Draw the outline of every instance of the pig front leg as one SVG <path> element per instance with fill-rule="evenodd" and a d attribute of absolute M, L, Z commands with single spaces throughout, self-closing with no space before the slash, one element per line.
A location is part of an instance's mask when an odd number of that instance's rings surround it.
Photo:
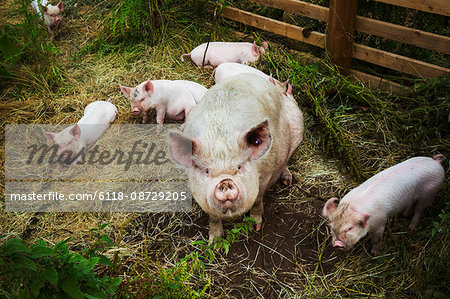
<path fill-rule="evenodd" d="M 282 182 L 284 185 L 289 186 L 292 184 L 292 175 L 289 170 L 287 166 L 286 165 L 283 169 L 280 177 Z"/>
<path fill-rule="evenodd" d="M 256 231 L 260 231 L 262 226 L 262 215 L 264 210 L 263 206 L 262 195 L 260 197 L 259 195 L 250 211 L 250 217 L 256 220 Z"/>
<path fill-rule="evenodd" d="M 222 220 L 217 218 L 210 217 L 209 226 L 209 242 L 212 243 L 214 242 L 215 238 L 223 235 L 223 229 Z"/>
<path fill-rule="evenodd" d="M 165 118 L 166 111 L 165 107 L 158 107 L 156 110 L 157 114 L 156 118 L 157 124 L 157 133 L 158 135 L 162 133 L 163 129 L 163 125 Z"/>
<path fill-rule="evenodd" d="M 382 248 L 382 238 L 384 231 L 385 227 L 384 223 L 383 225 L 378 227 L 376 230 L 371 233 L 372 245 L 371 253 L 373 256 L 377 256 L 381 250 Z"/>
<path fill-rule="evenodd" d="M 142 124 L 146 124 L 148 120 L 149 112 L 149 110 L 145 111 L 144 110 L 143 115 Z"/>
<path fill-rule="evenodd" d="M 410 233 L 411 232 L 417 227 L 419 220 L 419 219 L 423 212 L 427 207 L 431 206 L 436 194 L 438 190 L 433 191 L 423 196 L 421 196 L 417 202 L 414 208 L 414 214 L 408 229 Z"/>

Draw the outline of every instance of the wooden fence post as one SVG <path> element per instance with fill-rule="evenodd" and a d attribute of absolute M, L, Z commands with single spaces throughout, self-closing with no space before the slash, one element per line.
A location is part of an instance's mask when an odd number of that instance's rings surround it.
<path fill-rule="evenodd" d="M 350 69 L 352 56 L 353 38 L 356 25 L 356 13 L 358 0 L 330 0 L 328 28 L 327 33 L 326 48 L 332 62 L 336 64 L 340 68 L 342 75 L 350 75 Z"/>

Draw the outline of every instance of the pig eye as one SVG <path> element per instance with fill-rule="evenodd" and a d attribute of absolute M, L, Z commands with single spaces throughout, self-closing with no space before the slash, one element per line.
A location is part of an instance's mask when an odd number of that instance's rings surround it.
<path fill-rule="evenodd" d="M 144 99 L 143 97 L 140 101 L 140 102 L 144 101 Z"/>
<path fill-rule="evenodd" d="M 206 175 L 209 175 L 209 169 L 207 168 L 204 170 Z"/>
<path fill-rule="evenodd" d="M 350 227 L 349 226 L 348 231 L 351 231 L 353 228 L 354 227 Z"/>
<path fill-rule="evenodd" d="M 240 165 L 238 165 L 237 169 L 240 171 L 242 168 L 242 166 Z"/>
<path fill-rule="evenodd" d="M 260 145 L 262 143 L 260 139 L 256 137 L 255 138 L 252 143 L 254 145 Z"/>

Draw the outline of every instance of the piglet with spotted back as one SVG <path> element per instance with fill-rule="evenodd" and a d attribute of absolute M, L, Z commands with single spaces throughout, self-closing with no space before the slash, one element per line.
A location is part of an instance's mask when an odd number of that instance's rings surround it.
<path fill-rule="evenodd" d="M 261 54 L 264 54 L 268 46 L 267 42 L 263 42 L 263 47 L 258 46 L 254 43 L 242 42 L 212 42 L 208 43 L 204 43 L 193 49 L 190 53 L 182 55 L 180 59 L 184 62 L 184 56 L 190 56 L 192 61 L 199 67 L 212 68 L 226 62 L 233 62 L 242 64 L 246 64 L 250 62 L 254 62 L 259 59 Z"/>
<path fill-rule="evenodd" d="M 417 227 L 419 219 L 425 208 L 431 205 L 444 180 L 445 173 L 441 164 L 445 158 L 441 155 L 437 155 L 432 158 L 426 157 L 414 157 L 387 169 L 375 175 L 356 188 L 350 191 L 339 203 L 337 198 L 332 198 L 327 201 L 321 214 L 329 219 L 332 237 L 333 247 L 343 250 L 347 250 L 370 231 L 373 245 L 371 253 L 376 256 L 382 248 L 382 238 L 387 218 L 402 211 L 405 216 L 413 215 L 409 228 L 410 232 Z"/>
<path fill-rule="evenodd" d="M 47 0 L 35 0 L 31 2 L 32 10 L 42 19 L 42 14 L 40 8 L 41 8 L 44 15 L 44 21 L 46 25 L 48 32 L 51 33 L 54 28 L 58 26 L 62 20 L 61 13 L 63 10 L 63 2 L 61 1 L 55 6 L 49 4 Z"/>
<path fill-rule="evenodd" d="M 303 116 L 296 102 L 283 96 L 275 86 L 266 79 L 254 74 L 241 74 L 227 79 L 212 87 L 205 95 L 201 102 L 193 108 L 187 118 L 184 132 L 170 131 L 168 139 L 170 153 L 173 160 L 187 170 L 193 196 L 202 209 L 210 215 L 209 241 L 213 242 L 215 238 L 223 234 L 222 221 L 238 217 L 250 210 L 250 216 L 257 220 L 256 229 L 261 230 L 263 208 L 262 195 L 280 178 L 286 186 L 292 183 L 292 177 L 287 167 L 286 163 L 303 138 Z"/>
<path fill-rule="evenodd" d="M 191 110 L 200 100 L 207 91 L 205 87 L 195 82 L 182 80 L 148 80 L 133 88 L 124 86 L 120 86 L 121 90 L 125 96 L 130 99 L 132 112 L 136 115 L 143 113 L 142 123 L 145 124 L 148 120 L 148 115 L 151 109 L 155 109 L 157 114 L 156 119 L 158 126 L 157 130 L 158 134 L 162 132 L 162 125 L 165 119 L 170 120 L 184 120 Z"/>

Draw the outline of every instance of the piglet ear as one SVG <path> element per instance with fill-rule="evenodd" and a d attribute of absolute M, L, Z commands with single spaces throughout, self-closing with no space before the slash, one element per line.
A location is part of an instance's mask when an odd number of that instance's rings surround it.
<path fill-rule="evenodd" d="M 258 56 L 260 54 L 259 51 L 258 47 L 256 46 L 255 42 L 254 42 L 251 49 L 252 53 L 254 56 Z"/>
<path fill-rule="evenodd" d="M 366 227 L 368 226 L 368 224 L 367 222 L 370 217 L 370 215 L 368 214 L 357 211 L 355 208 L 351 207 L 352 211 L 354 211 L 356 214 L 357 219 L 361 224 L 361 226 Z"/>
<path fill-rule="evenodd" d="M 79 124 L 75 124 L 69 132 L 72 135 L 77 139 L 79 139 L 81 135 L 81 130 L 79 126 L 77 125 Z"/>
<path fill-rule="evenodd" d="M 268 49 L 268 43 L 265 41 L 262 42 L 264 48 L 267 49 Z"/>
<path fill-rule="evenodd" d="M 60 10 L 61 13 L 63 10 L 63 3 L 61 0 L 57 5 L 57 6 Z"/>
<path fill-rule="evenodd" d="M 186 168 L 191 168 L 194 164 L 194 154 L 198 155 L 201 151 L 201 146 L 198 140 L 194 138 L 186 136 L 182 133 L 174 130 L 169 132 L 168 139 L 168 143 L 170 155 L 174 162 Z"/>
<path fill-rule="evenodd" d="M 43 130 L 43 132 L 45 136 L 49 142 L 49 143 L 54 144 L 55 144 L 55 142 L 54 138 L 56 134 L 55 133 L 47 132 Z"/>
<path fill-rule="evenodd" d="M 120 88 L 122 92 L 126 97 L 130 97 L 131 88 L 130 87 L 122 86 L 120 84 Z"/>
<path fill-rule="evenodd" d="M 150 94 L 152 94 L 154 91 L 154 86 L 151 81 L 152 80 L 148 80 L 144 85 L 143 87 L 144 91 L 145 91 Z"/>
<path fill-rule="evenodd" d="M 47 6 L 45 6 L 41 4 L 41 7 L 44 14 L 47 14 Z"/>
<path fill-rule="evenodd" d="M 247 132 L 245 133 L 244 138 L 245 146 L 251 148 L 251 155 L 250 155 L 252 159 L 257 159 L 264 155 L 270 147 L 272 142 L 272 138 L 270 132 L 269 123 L 267 119 L 258 125 L 252 128 Z"/>
<path fill-rule="evenodd" d="M 333 214 L 335 213 L 339 202 L 338 198 L 334 197 L 333 197 L 329 199 L 325 204 L 322 211 L 322 216 L 326 218 L 328 218 Z"/>

